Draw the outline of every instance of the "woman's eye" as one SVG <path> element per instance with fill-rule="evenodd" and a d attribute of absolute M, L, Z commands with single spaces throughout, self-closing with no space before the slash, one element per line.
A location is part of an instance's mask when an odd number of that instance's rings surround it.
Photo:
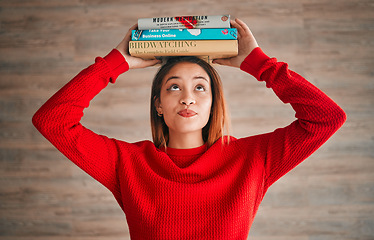
<path fill-rule="evenodd" d="M 205 90 L 204 86 L 200 85 L 198 85 L 197 87 L 196 85 L 196 90 L 199 91 L 205 91 Z"/>
<path fill-rule="evenodd" d="M 170 86 L 168 90 L 173 91 L 175 91 L 180 90 L 179 86 L 174 84 L 175 85 Z"/>

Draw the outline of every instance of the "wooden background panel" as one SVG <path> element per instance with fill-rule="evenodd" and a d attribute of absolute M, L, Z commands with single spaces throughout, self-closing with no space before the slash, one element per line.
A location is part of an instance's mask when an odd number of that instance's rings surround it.
<path fill-rule="evenodd" d="M 291 69 L 301 74 L 335 100 L 348 114 L 347 122 L 334 136 L 311 157 L 272 186 L 266 195 L 250 232 L 250 239 L 283 240 L 368 240 L 374 238 L 374 156 L 373 152 L 374 86 L 373 78 L 374 54 L 374 5 L 372 0 L 341 0 L 337 1 L 317 0 L 253 1 L 193 0 L 185 2 L 144 0 L 138 1 L 98 0 L 27 0 L 0 1 L 0 240 L 46 239 L 50 240 L 71 239 L 87 240 L 102 239 L 106 240 L 129 239 L 126 219 L 110 192 L 70 162 L 36 131 L 31 123 L 31 116 L 49 97 L 84 68 L 93 63 L 95 56 L 104 56 L 119 43 L 128 29 L 141 17 L 181 15 L 203 15 L 228 13 L 245 21 L 250 27 L 260 45 L 266 53 L 288 63 Z M 120 76 L 116 84 L 110 85 L 92 101 L 90 108 L 86 110 L 82 123 L 96 132 L 131 142 L 151 138 L 149 123 L 149 101 L 151 80 L 158 68 L 154 67 L 143 70 L 132 70 Z M 291 107 L 280 102 L 270 89 L 247 74 L 227 67 L 215 66 L 221 76 L 232 119 L 232 133 L 236 138 L 270 131 L 288 124 L 295 119 Z"/>

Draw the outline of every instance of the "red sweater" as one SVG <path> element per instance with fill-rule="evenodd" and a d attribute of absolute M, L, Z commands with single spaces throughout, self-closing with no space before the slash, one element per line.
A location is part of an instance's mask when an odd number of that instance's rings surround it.
<path fill-rule="evenodd" d="M 287 65 L 265 55 L 260 48 L 256 48 L 241 65 L 242 70 L 253 75 L 260 81 L 265 81 L 267 87 L 271 88 L 284 103 L 290 103 L 296 112 L 296 120 L 286 127 L 277 129 L 273 132 L 239 139 L 232 138 L 228 145 L 219 140 L 207 150 L 205 146 L 193 149 L 180 150 L 168 148 L 167 154 L 149 141 L 130 143 L 99 135 L 82 126 L 80 122 L 84 108 L 88 107 L 90 101 L 110 82 L 114 83 L 118 75 L 128 70 L 128 65 L 118 51 L 114 50 L 104 58 L 97 58 L 95 63 L 81 72 L 46 102 L 33 117 L 33 122 L 37 129 L 60 151 L 68 158 L 111 191 L 126 215 L 127 221 L 132 239 L 246 239 L 258 208 L 269 186 L 305 159 L 326 141 L 344 123 L 346 116 L 342 109 L 321 91 L 297 74 L 289 70 Z"/>

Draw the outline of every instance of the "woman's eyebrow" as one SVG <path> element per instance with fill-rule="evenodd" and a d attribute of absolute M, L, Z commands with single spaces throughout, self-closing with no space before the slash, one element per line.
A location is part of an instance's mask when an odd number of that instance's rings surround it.
<path fill-rule="evenodd" d="M 209 84 L 209 80 L 203 76 L 198 75 L 192 78 L 195 80 L 200 79 L 202 79 L 208 82 Z M 173 79 L 181 79 L 181 77 L 177 76 L 170 76 L 170 77 L 166 79 L 165 84 L 169 81 Z"/>
<path fill-rule="evenodd" d="M 169 82 L 168 81 L 172 80 L 173 79 L 180 79 L 180 77 L 176 76 L 171 76 L 167 78 L 165 82 L 165 84 Z"/>
<path fill-rule="evenodd" d="M 192 79 L 202 79 L 208 82 L 209 83 L 208 79 L 203 76 L 196 76 Z"/>

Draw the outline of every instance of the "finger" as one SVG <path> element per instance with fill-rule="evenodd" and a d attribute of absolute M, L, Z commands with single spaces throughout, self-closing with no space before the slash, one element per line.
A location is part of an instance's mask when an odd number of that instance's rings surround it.
<path fill-rule="evenodd" d="M 130 29 L 131 30 L 137 30 L 138 28 L 138 24 L 137 23 L 133 25 Z"/>
<path fill-rule="evenodd" d="M 230 65 L 230 61 L 229 58 L 221 58 L 217 59 L 214 59 L 212 62 L 212 63 L 222 65 Z"/>
<path fill-rule="evenodd" d="M 236 21 L 232 20 L 231 20 L 230 23 L 231 23 L 231 27 L 234 28 L 238 29 L 239 32 L 239 28 L 241 28 L 241 27 Z"/>
<path fill-rule="evenodd" d="M 129 29 L 124 38 L 122 42 L 123 48 L 126 49 L 124 50 L 128 52 L 129 42 L 130 41 L 131 41 L 132 30 L 136 30 L 138 26 L 138 24 L 133 25 L 130 29 Z"/>
<path fill-rule="evenodd" d="M 238 34 L 237 38 L 238 40 L 243 37 L 246 33 L 245 29 L 243 29 L 243 28 L 240 24 L 233 20 L 231 20 L 231 25 L 232 27 L 237 29 L 237 34 Z"/>
<path fill-rule="evenodd" d="M 238 24 L 233 20 L 231 18 L 230 23 L 231 27 L 234 28 L 236 28 L 234 26 Z"/>
<path fill-rule="evenodd" d="M 252 35 L 252 34 L 249 28 L 243 21 L 239 19 L 235 19 L 235 23 L 234 21 L 233 26 L 237 29 L 238 33 L 238 41 L 241 38 L 243 38 L 247 36 Z"/>
<path fill-rule="evenodd" d="M 138 28 L 138 24 L 137 23 L 133 25 L 129 30 L 131 33 L 131 30 L 136 30 Z"/>
<path fill-rule="evenodd" d="M 139 68 L 143 68 L 153 66 L 157 64 L 161 63 L 161 61 L 157 59 L 147 60 L 142 59 L 142 63 L 136 67 Z"/>
<path fill-rule="evenodd" d="M 251 32 L 247 24 L 241 20 L 237 18 L 235 20 L 236 22 L 245 33 L 249 33 Z"/>
<path fill-rule="evenodd" d="M 132 30 L 136 30 L 138 26 L 138 24 L 136 24 L 132 26 L 128 31 L 125 37 L 125 39 L 130 40 L 132 32 Z"/>
<path fill-rule="evenodd" d="M 153 60 L 149 60 L 147 61 L 150 67 L 151 66 L 156 65 L 156 64 L 160 64 L 161 62 L 161 60 L 155 59 Z"/>

